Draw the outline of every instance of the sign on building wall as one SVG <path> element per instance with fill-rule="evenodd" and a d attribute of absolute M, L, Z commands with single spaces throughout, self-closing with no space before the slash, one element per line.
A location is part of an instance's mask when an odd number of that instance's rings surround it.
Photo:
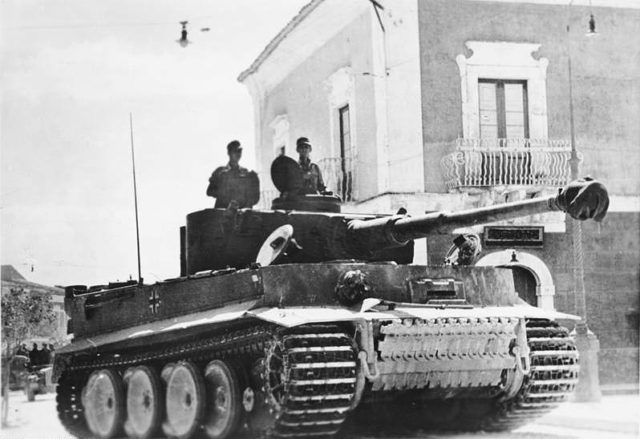
<path fill-rule="evenodd" d="M 491 226 L 484 228 L 484 242 L 486 246 L 509 246 L 532 247 L 542 247 L 544 243 L 544 227 L 540 226 Z"/>

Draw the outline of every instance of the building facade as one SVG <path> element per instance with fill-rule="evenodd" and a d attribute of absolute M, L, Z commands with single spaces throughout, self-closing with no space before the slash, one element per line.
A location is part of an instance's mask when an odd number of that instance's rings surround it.
<path fill-rule="evenodd" d="M 581 174 L 594 176 L 606 183 L 611 195 L 610 212 L 602 224 L 582 224 L 583 239 L 573 242 L 572 221 L 563 214 L 551 213 L 470 229 L 483 237 L 484 251 L 478 265 L 510 264 L 516 272 L 516 286 L 523 299 L 536 306 L 584 315 L 574 293 L 574 269 L 581 264 L 585 272 L 586 318 L 600 340 L 600 376 L 603 386 L 638 385 L 638 305 L 640 293 L 640 180 L 638 176 L 640 125 L 640 9 L 636 1 L 476 0 L 385 0 L 380 8 L 367 1 L 313 0 L 275 37 L 239 80 L 247 86 L 253 98 L 258 171 L 263 183 L 262 206 L 267 207 L 275 194 L 268 173 L 272 159 L 282 153 L 295 157 L 295 139 L 307 136 L 313 145 L 312 159 L 321 167 L 327 186 L 346 200 L 345 211 L 393 212 L 403 206 L 411 213 L 470 208 L 554 193 L 571 179 L 570 163 L 572 138 L 581 158 Z M 415 261 L 441 264 L 454 236 L 434 236 L 421 244 Z M 595 28 L 588 26 L 593 13 Z"/>
<path fill-rule="evenodd" d="M 67 325 L 68 317 L 65 312 L 64 307 L 64 289 L 59 287 L 53 287 L 40 284 L 29 281 L 11 265 L 2 265 L 1 270 L 1 290 L 3 295 L 10 290 L 15 289 L 22 290 L 26 293 L 45 294 L 50 294 L 53 308 L 56 318 L 52 333 L 32 333 L 28 337 L 45 338 L 50 339 L 52 343 L 65 341 L 67 337 Z"/>

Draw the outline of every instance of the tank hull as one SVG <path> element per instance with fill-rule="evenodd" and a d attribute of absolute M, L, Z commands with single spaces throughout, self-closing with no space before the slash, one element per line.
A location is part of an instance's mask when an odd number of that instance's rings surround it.
<path fill-rule="evenodd" d="M 527 420 L 550 409 L 569 394 L 577 382 L 578 364 L 572 340 L 552 320 L 563 316 L 519 304 L 510 270 L 497 268 L 431 267 L 373 263 L 339 263 L 283 265 L 236 271 L 214 272 L 196 277 L 177 279 L 153 285 L 131 286 L 82 294 L 69 294 L 65 302 L 73 321 L 74 342 L 56 352 L 55 376 L 59 379 L 59 417 L 71 433 L 79 437 L 115 437 L 128 427 L 127 419 L 139 412 L 130 408 L 114 382 L 122 379 L 125 394 L 131 386 L 125 378 L 135 373 L 158 377 L 168 411 L 173 380 L 192 377 L 190 400 L 213 390 L 206 372 L 220 364 L 232 371 L 229 379 L 242 394 L 235 416 L 227 427 L 237 433 L 240 425 L 249 425 L 249 435 L 283 437 L 335 434 L 347 420 L 384 400 L 390 412 L 419 407 L 427 401 L 477 401 L 493 415 L 468 423 L 470 428 L 488 428 L 487 419 L 496 419 L 491 428 L 515 426 L 499 413 L 518 413 L 517 419 Z M 170 416 L 153 428 L 172 437 L 185 437 L 218 425 L 211 415 L 212 402 L 207 398 L 203 409 L 173 422 Z M 99 424 L 90 415 L 104 409 L 102 400 L 88 389 L 93 382 L 102 382 L 124 408 Z M 184 426 L 186 435 L 177 434 Z"/>

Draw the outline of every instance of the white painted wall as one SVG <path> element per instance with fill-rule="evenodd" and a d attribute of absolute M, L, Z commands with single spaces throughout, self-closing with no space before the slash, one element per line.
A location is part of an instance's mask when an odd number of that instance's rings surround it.
<path fill-rule="evenodd" d="M 302 136 L 308 137 L 313 145 L 312 160 L 316 162 L 328 157 L 339 157 L 338 108 L 345 104 L 350 106 L 352 141 L 357 157 L 356 198 L 365 199 L 387 192 L 410 192 L 423 190 L 422 134 L 417 0 L 388 0 L 381 14 L 387 32 L 382 32 L 373 8 L 368 2 L 357 2 L 361 6 L 328 0 L 319 3 L 293 27 L 279 37 L 279 44 L 267 49 L 268 56 L 241 77 L 253 97 L 256 122 L 256 163 L 263 191 L 273 189 L 268 173 L 274 154 L 274 142 L 283 142 L 283 132 L 289 136 L 287 154 L 295 157 L 295 138 Z M 340 12 L 339 19 L 332 15 L 338 8 Z M 287 120 L 288 128 L 283 130 L 283 120 Z"/>
<path fill-rule="evenodd" d="M 384 2 L 385 8 L 385 40 L 387 71 L 387 97 L 388 165 L 388 190 L 392 192 L 420 192 L 424 190 L 424 170 L 422 132 L 422 118 L 420 74 L 420 56 L 417 0 L 389 0 Z"/>

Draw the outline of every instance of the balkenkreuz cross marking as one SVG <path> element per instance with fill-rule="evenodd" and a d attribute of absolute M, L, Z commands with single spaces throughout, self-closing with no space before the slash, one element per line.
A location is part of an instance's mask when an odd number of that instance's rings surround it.
<path fill-rule="evenodd" d="M 160 297 L 157 291 L 154 288 L 151 293 L 148 300 L 150 309 L 153 314 L 156 314 L 161 303 Z"/>

